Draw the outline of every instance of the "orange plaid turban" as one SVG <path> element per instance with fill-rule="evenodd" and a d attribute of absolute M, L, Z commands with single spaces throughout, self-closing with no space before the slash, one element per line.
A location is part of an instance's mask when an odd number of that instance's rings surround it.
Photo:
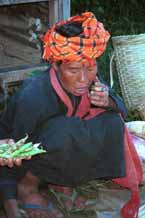
<path fill-rule="evenodd" d="M 82 61 L 86 60 L 86 59 L 90 61 L 100 56 L 105 50 L 110 36 L 109 32 L 105 30 L 103 24 L 97 21 L 97 20 L 93 13 L 89 12 L 85 12 L 80 15 L 74 16 L 65 21 L 61 21 L 51 27 L 42 38 L 42 40 L 44 43 L 44 51 L 43 58 L 45 59 L 53 62 L 58 61 Z M 55 28 L 62 25 L 71 22 L 80 22 L 82 23 L 83 33 L 77 36 L 69 37 L 62 36 L 62 35 L 56 32 Z"/>

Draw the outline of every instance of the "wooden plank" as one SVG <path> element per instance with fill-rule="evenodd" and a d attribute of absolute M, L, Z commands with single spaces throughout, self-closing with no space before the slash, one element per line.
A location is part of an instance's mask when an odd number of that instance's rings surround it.
<path fill-rule="evenodd" d="M 58 1 L 54 0 L 55 1 L 49 1 L 49 26 L 53 25 L 55 23 L 58 21 Z"/>
<path fill-rule="evenodd" d="M 49 1 L 49 24 L 50 26 L 57 22 L 61 20 L 64 20 L 70 17 L 70 0 L 52 0 L 54 1 Z"/>
<path fill-rule="evenodd" d="M 3 69 L 9 67 L 14 67 L 24 65 L 30 65 L 39 64 L 41 61 L 41 55 L 42 57 L 40 50 L 37 49 L 29 46 L 27 43 L 21 43 L 17 40 L 13 40 L 9 37 L 8 37 L 1 35 L 0 36 L 0 73 L 2 68 Z"/>
<path fill-rule="evenodd" d="M 42 57 L 41 43 L 39 39 L 40 35 L 46 32 L 48 28 L 48 4 L 47 2 L 39 4 L 21 5 L 17 5 L 13 7 L 9 6 L 4 7 L 0 7 L 0 72 L 1 68 L 14 67 L 24 65 L 29 65 L 40 64 Z M 36 32 L 36 20 L 39 20 L 41 24 L 40 29 Z M 32 33 L 39 37 L 37 38 L 32 39 Z"/>
<path fill-rule="evenodd" d="M 48 0 L 0 0 L 0 6 L 9 5 L 19 4 L 26 3 L 42 2 L 50 1 Z"/>
<path fill-rule="evenodd" d="M 42 71 L 48 69 L 48 65 L 41 64 L 43 65 L 35 66 L 31 66 L 24 69 L 10 70 L 6 72 L 1 72 L 0 75 L 0 79 L 6 82 L 7 83 L 16 82 L 21 81 L 27 78 L 29 74 L 30 73 L 34 71 L 40 71 L 38 70 Z"/>

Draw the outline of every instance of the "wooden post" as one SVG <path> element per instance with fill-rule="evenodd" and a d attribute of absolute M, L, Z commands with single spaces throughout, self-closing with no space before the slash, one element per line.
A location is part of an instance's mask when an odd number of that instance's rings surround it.
<path fill-rule="evenodd" d="M 70 0 L 49 0 L 49 24 L 50 26 L 57 22 L 61 20 L 64 20 L 70 17 Z"/>
<path fill-rule="evenodd" d="M 22 81 L 31 75 L 32 72 L 37 71 L 43 71 L 48 69 L 48 65 L 47 64 L 43 64 L 41 65 L 29 66 L 29 67 L 22 69 L 13 69 L 12 71 L 12 69 L 6 72 L 1 72 L 0 75 L 0 80 L 5 81 L 6 85 L 8 82 L 8 84 L 14 82 Z"/>

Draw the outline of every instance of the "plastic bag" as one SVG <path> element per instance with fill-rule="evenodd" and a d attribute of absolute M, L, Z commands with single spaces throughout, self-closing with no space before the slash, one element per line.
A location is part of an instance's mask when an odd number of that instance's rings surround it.
<path fill-rule="evenodd" d="M 135 135 L 140 137 L 144 139 L 145 139 L 145 121 L 132 121 L 130 122 L 126 122 L 126 125 L 130 132 L 130 133 L 135 134 Z"/>
<path fill-rule="evenodd" d="M 135 146 L 136 150 L 138 154 L 141 159 L 141 160 L 145 161 L 145 140 L 137 136 L 132 134 L 132 139 Z"/>

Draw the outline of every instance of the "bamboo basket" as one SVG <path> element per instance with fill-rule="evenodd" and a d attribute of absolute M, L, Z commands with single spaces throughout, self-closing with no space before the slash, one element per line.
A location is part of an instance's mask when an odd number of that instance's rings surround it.
<path fill-rule="evenodd" d="M 142 119 L 145 120 L 145 34 L 139 34 L 137 35 L 132 35 L 120 36 L 112 37 L 112 43 L 113 43 L 116 66 L 119 80 L 123 97 L 126 104 L 129 110 L 137 110 Z"/>

